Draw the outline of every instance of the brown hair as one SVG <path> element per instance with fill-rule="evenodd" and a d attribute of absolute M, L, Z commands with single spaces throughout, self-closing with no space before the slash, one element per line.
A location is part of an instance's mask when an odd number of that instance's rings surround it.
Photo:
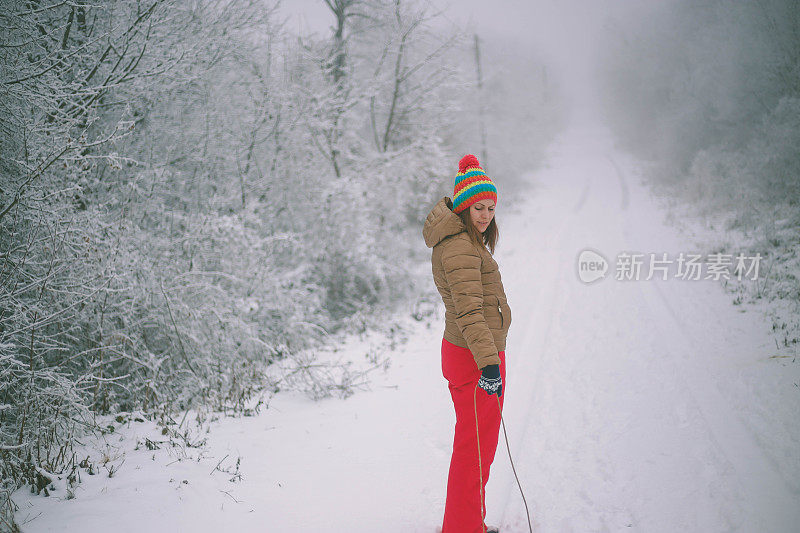
<path fill-rule="evenodd" d="M 466 227 L 467 233 L 476 245 L 480 247 L 488 248 L 489 252 L 493 255 L 499 234 L 496 222 L 496 217 L 493 217 L 483 234 L 474 226 L 470 213 L 471 206 L 462 210 L 458 215 Z"/>

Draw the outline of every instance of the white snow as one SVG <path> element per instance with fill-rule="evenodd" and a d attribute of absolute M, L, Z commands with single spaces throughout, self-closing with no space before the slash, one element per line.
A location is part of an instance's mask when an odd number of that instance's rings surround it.
<path fill-rule="evenodd" d="M 653 532 L 696 531 L 789 532 L 800 525 L 800 371 L 793 354 L 777 349 L 767 319 L 754 307 L 734 306 L 717 281 L 616 281 L 611 267 L 606 279 L 587 285 L 578 280 L 576 262 L 580 250 L 592 247 L 612 262 L 621 250 L 670 254 L 698 251 L 664 221 L 666 211 L 641 183 L 637 164 L 613 148 L 608 131 L 586 125 L 568 130 L 553 147 L 547 168 L 529 175 L 535 186 L 511 209 L 500 193 L 497 216 L 501 234 L 497 256 L 513 316 L 507 347 L 508 376 L 504 414 L 513 456 L 538 532 L 636 531 Z M 371 388 L 345 399 L 310 400 L 297 393 L 279 392 L 257 416 L 214 421 L 204 451 L 189 447 L 183 460 L 173 448 L 133 450 L 137 438 L 163 439 L 152 423 L 132 423 L 115 431 L 92 457 L 109 454 L 109 465 L 124 462 L 114 476 L 84 474 L 74 499 L 66 499 L 62 483 L 48 498 L 19 491 L 13 497 L 20 507 L 16 517 L 25 532 L 66 531 L 116 531 L 432 532 L 441 524 L 454 417 L 439 358 L 444 315 L 441 304 L 430 324 L 405 319 L 411 340 L 391 353 L 391 366 L 385 374 L 373 373 Z M 524 508 L 509 465 L 502 433 L 487 491 L 487 523 L 500 525 L 504 533 L 528 531 Z M 337 354 L 362 363 L 373 339 L 347 338 Z M 240 456 L 239 481 L 214 466 L 233 472 Z"/>

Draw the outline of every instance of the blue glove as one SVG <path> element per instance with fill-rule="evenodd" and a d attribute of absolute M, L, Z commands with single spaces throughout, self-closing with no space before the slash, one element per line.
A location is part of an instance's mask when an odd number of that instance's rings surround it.
<path fill-rule="evenodd" d="M 502 379 L 500 374 L 499 365 L 495 364 L 491 364 L 482 368 L 482 374 L 477 386 L 486 391 L 488 395 L 497 394 L 498 398 L 502 396 Z"/>

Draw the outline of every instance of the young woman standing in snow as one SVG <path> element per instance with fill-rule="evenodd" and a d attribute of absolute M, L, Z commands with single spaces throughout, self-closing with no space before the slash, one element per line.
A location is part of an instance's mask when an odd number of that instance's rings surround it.
<path fill-rule="evenodd" d="M 469 154 L 461 159 L 456 177 L 453 198 L 444 197 L 433 207 L 424 224 L 423 235 L 427 246 L 432 248 L 432 269 L 434 282 L 445 305 L 445 329 L 441 345 L 442 371 L 447 381 L 455 409 L 456 421 L 452 456 L 449 471 L 442 533 L 482 533 L 498 530 L 485 526 L 485 487 L 497 446 L 501 416 L 503 386 L 505 382 L 505 344 L 511 316 L 497 264 L 492 256 L 499 235 L 494 215 L 497 193 L 495 185 L 485 173 L 474 155 Z"/>

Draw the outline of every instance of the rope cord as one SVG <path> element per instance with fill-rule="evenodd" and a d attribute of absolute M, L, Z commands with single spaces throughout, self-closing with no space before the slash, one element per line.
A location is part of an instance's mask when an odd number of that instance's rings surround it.
<path fill-rule="evenodd" d="M 507 449 L 509 458 L 513 472 L 519 488 L 525 506 L 526 512 L 529 528 L 530 533 L 533 533 L 531 522 L 530 514 L 525 496 L 515 469 L 512 457 L 511 456 L 505 424 L 502 415 L 502 410 L 499 401 L 499 397 L 496 397 L 497 399 L 498 408 L 501 414 L 501 421 L 502 425 Z"/>
<path fill-rule="evenodd" d="M 485 512 L 483 488 L 482 469 L 482 461 L 480 449 L 480 440 L 478 426 L 477 403 L 477 392 L 478 386 L 476 383 L 473 396 L 473 402 L 475 415 L 476 429 L 476 439 L 478 446 L 479 474 L 480 485 L 479 486 L 481 501 L 481 508 L 482 530 L 486 533 L 485 518 Z M 526 511 L 527 519 L 530 533 L 533 533 L 529 509 L 523 490 L 514 465 L 510 450 L 504 419 L 502 416 L 502 410 L 499 400 L 499 396 L 495 395 L 500 415 L 508 454 L 512 469 L 520 491 Z"/>
<path fill-rule="evenodd" d="M 482 532 L 486 533 L 485 518 L 485 512 L 482 475 L 482 465 L 480 444 L 478 427 L 477 404 L 477 394 L 478 384 L 476 383 L 473 396 L 473 400 L 476 426 L 476 436 L 478 453 L 479 467 L 479 476 L 480 482 L 479 489 L 480 493 L 481 515 Z"/>

